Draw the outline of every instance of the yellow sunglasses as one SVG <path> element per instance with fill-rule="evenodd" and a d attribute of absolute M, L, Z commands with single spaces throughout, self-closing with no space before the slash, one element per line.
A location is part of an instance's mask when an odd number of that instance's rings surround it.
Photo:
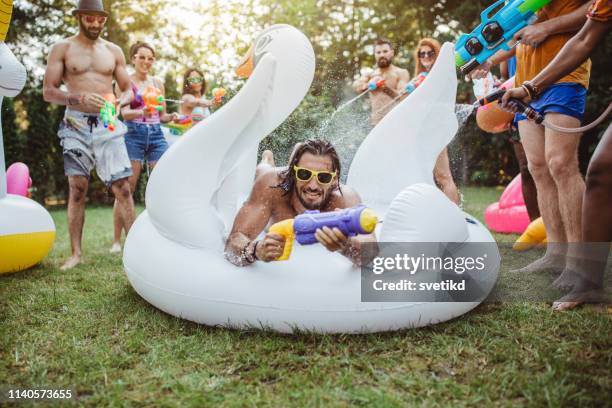
<path fill-rule="evenodd" d="M 304 182 L 307 182 L 311 180 L 313 176 L 317 176 L 317 182 L 323 185 L 327 185 L 331 183 L 336 175 L 336 172 L 322 171 L 317 171 L 302 167 L 294 166 L 294 169 L 297 180 Z"/>

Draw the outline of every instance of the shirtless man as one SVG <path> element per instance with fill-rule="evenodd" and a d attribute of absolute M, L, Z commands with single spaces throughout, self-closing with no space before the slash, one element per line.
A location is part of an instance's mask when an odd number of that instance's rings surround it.
<path fill-rule="evenodd" d="M 391 64 L 395 53 L 391 42 L 386 39 L 378 39 L 375 44 L 374 52 L 377 68 L 369 74 L 365 75 L 358 79 L 353 83 L 353 90 L 358 93 L 366 91 L 370 82 L 384 79 L 384 85 L 370 92 L 371 111 L 370 122 L 374 127 L 390 110 L 394 105 L 390 102 L 402 93 L 410 78 L 408 71 Z"/>
<path fill-rule="evenodd" d="M 275 168 L 271 152 L 264 152 L 262 163 L 259 165 L 254 185 L 249 198 L 237 214 L 231 233 L 226 242 L 226 258 L 237 266 L 245 266 L 256 261 L 271 262 L 283 253 L 285 242 L 282 236 L 268 232 L 261 241 L 256 239 L 270 221 L 273 223 L 292 218 L 308 210 L 319 210 L 323 212 L 352 207 L 361 203 L 358 193 L 339 183 L 340 175 L 340 163 L 336 151 L 329 142 L 312 139 L 297 145 L 289 161 L 288 167 L 279 171 Z M 330 251 L 338 251 L 358 266 L 361 261 L 361 244 L 365 242 L 375 242 L 375 235 L 364 235 L 348 238 L 337 228 L 332 229 L 325 227 L 316 231 L 315 238 Z"/>
<path fill-rule="evenodd" d="M 77 35 L 61 40 L 53 45 L 49 53 L 43 86 L 44 101 L 68 107 L 58 133 L 63 150 L 64 167 L 69 183 L 68 221 L 72 255 L 62 266 L 62 270 L 69 269 L 81 263 L 81 243 L 85 209 L 85 201 L 91 170 L 95 167 L 99 178 L 110 187 L 117 201 L 119 213 L 128 231 L 136 217 L 128 179 L 132 172 L 123 137 L 126 131 L 125 125 L 116 120 L 114 132 L 104 127 L 99 111 L 105 102 L 103 95 L 113 94 L 112 81 L 115 76 L 119 88 L 123 93 L 120 99 L 121 106 L 129 103 L 133 96 L 130 90 L 130 80 L 122 50 L 114 44 L 99 38 L 108 14 L 104 11 L 101 0 L 80 0 L 77 7 L 72 13 L 79 21 L 80 30 Z M 60 88 L 64 83 L 66 91 Z"/>

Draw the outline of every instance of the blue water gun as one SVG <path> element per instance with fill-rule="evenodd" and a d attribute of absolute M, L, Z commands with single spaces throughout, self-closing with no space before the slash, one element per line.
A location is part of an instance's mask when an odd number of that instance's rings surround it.
<path fill-rule="evenodd" d="M 296 238 L 301 245 L 309 245 L 318 242 L 315 237 L 315 233 L 317 229 L 321 229 L 325 226 L 332 228 L 338 228 L 347 236 L 353 236 L 361 234 L 368 234 L 373 232 L 376 226 L 378 219 L 372 210 L 363 205 L 329 212 L 322 213 L 317 210 L 312 210 L 306 211 L 293 219 L 289 219 L 278 222 L 274 224 L 269 228 L 269 232 L 281 235 L 285 238 L 285 244 L 283 254 L 276 260 L 285 260 L 289 258 L 292 248 L 293 242 Z"/>
<path fill-rule="evenodd" d="M 410 94 L 410 93 L 414 92 L 414 90 L 423 83 L 426 78 L 428 74 L 429 73 L 425 71 L 423 72 L 422 72 L 417 76 L 413 79 L 405 86 L 404 93 Z"/>
<path fill-rule="evenodd" d="M 459 38 L 455 47 L 455 61 L 462 74 L 466 75 L 485 61 L 499 50 L 511 50 L 507 43 L 513 38 L 514 34 L 537 19 L 536 12 L 548 4 L 552 0 L 511 0 L 490 18 L 489 14 L 507 0 L 498 0 L 481 13 L 481 23 L 469 34 L 462 34 Z"/>

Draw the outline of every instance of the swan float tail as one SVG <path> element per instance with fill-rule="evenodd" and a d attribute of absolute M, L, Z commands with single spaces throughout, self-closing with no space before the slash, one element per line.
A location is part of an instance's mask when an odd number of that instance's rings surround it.
<path fill-rule="evenodd" d="M 442 150 L 452 139 L 458 128 L 456 117 L 454 113 L 457 83 L 455 71 L 453 45 L 449 43 L 445 43 L 435 64 L 425 82 L 384 117 L 365 139 L 356 154 L 349 171 L 347 184 L 359 191 L 364 201 L 375 208 L 386 208 L 405 186 L 418 183 L 433 184 L 433 170 L 437 157 Z"/>
<path fill-rule="evenodd" d="M 159 232 L 167 238 L 190 247 L 221 248 L 224 231 L 232 223 L 240 199 L 245 198 L 252 184 L 258 143 L 268 134 L 284 121 L 300 102 L 308 90 L 314 76 L 314 52 L 307 38 L 295 28 L 287 25 L 274 25 L 260 34 L 241 67 L 248 66 L 247 72 L 249 79 L 237 95 L 219 111 L 187 132 L 160 160 L 151 176 L 147 189 L 146 202 L 150 219 Z"/>

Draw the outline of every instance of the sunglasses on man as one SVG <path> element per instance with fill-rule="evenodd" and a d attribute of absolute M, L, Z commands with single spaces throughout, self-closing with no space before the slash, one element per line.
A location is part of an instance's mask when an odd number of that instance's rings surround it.
<path fill-rule="evenodd" d="M 322 171 L 317 171 L 302 167 L 294 166 L 295 175 L 297 180 L 304 182 L 309 182 L 312 178 L 316 176 L 318 183 L 323 185 L 327 185 L 331 183 L 336 175 L 336 172 Z"/>
<path fill-rule="evenodd" d="M 419 58 L 421 58 L 430 57 L 430 58 L 435 56 L 435 51 L 419 51 L 418 54 Z"/>
<path fill-rule="evenodd" d="M 86 23 L 93 24 L 91 23 L 98 22 L 99 24 L 103 24 L 106 22 L 107 18 L 106 16 L 97 14 L 83 14 L 83 17 Z"/>

